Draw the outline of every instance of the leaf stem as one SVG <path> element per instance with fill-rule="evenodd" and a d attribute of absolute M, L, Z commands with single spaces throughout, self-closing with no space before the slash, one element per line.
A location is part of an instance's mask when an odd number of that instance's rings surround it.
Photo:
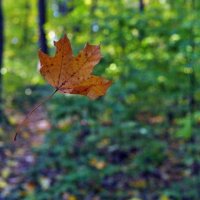
<path fill-rule="evenodd" d="M 21 127 L 22 126 L 23 126 L 25 122 L 27 122 L 29 118 L 35 110 L 36 110 L 43 104 L 53 97 L 55 93 L 60 89 L 58 87 L 54 92 L 45 98 L 40 102 L 27 114 L 23 120 L 17 127 L 15 132 L 14 141 L 16 141 L 17 137 L 18 134 Z"/>

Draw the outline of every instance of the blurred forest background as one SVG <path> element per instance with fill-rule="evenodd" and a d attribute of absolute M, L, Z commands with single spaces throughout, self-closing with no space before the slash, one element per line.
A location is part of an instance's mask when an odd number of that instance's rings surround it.
<path fill-rule="evenodd" d="M 151 200 L 200 200 L 200 195 L 200 46 L 200 0 L 64 0 L 0 0 L 0 149 L 0 200 Z M 35 112 L 28 123 L 22 128 L 17 142 L 13 142 L 14 128 L 33 107 L 38 102 L 54 90 L 47 85 L 38 72 L 38 48 L 52 55 L 56 52 L 52 42 L 61 38 L 65 32 L 70 38 L 75 55 L 82 49 L 85 43 L 100 44 L 103 58 L 95 69 L 96 75 L 102 75 L 114 82 L 106 95 L 93 102 L 86 97 L 75 95 L 65 95 L 57 94 L 47 103 Z"/>

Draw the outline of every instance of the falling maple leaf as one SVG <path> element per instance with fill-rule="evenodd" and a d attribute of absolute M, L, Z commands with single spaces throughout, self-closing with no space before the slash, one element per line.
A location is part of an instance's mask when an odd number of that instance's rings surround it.
<path fill-rule="evenodd" d="M 25 123 L 33 112 L 45 102 L 51 98 L 57 91 L 63 93 L 74 94 L 78 94 L 82 95 L 87 96 L 91 99 L 95 99 L 99 97 L 104 95 L 112 83 L 112 82 L 101 77 L 93 75 L 92 72 L 95 65 L 101 60 L 100 45 L 91 45 L 87 43 L 84 49 L 75 57 L 73 54 L 70 42 L 66 34 L 65 36 L 56 42 L 54 44 L 57 50 L 55 56 L 51 57 L 46 54 L 40 50 L 39 53 L 39 57 L 41 66 L 40 71 L 41 75 L 46 79 L 49 84 L 55 88 L 55 91 L 51 95 L 47 97 L 28 113 L 24 119 L 17 128 L 15 133 L 14 140 L 16 140 L 20 127 Z"/>
<path fill-rule="evenodd" d="M 87 43 L 84 49 L 75 57 L 73 54 L 69 39 L 68 39 L 66 35 L 58 41 L 53 43 L 57 49 L 56 54 L 53 58 L 44 53 L 40 49 L 39 53 L 39 57 L 41 65 L 40 71 L 42 75 L 47 81 L 51 85 L 56 88 L 56 90 L 62 93 L 74 94 L 78 94 L 87 96 L 91 99 L 95 99 L 99 97 L 104 95 L 111 84 L 111 81 L 110 81 L 98 76 L 92 75 L 93 67 L 101 60 L 100 46 L 96 45 L 91 45 Z"/>

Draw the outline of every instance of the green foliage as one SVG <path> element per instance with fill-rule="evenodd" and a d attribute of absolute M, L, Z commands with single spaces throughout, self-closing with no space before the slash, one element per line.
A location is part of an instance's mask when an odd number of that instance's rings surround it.
<path fill-rule="evenodd" d="M 95 70 L 96 75 L 102 73 L 114 82 L 106 96 L 96 101 L 90 101 L 84 97 L 57 94 L 47 105 L 49 116 L 53 129 L 46 135 L 44 143 L 40 147 L 33 150 L 36 157 L 36 164 L 29 169 L 24 175 L 24 179 L 5 197 L 8 199 L 25 199 L 30 200 L 63 199 L 68 195 L 70 200 L 80 199 L 89 200 L 93 199 L 126 200 L 136 199 L 165 200 L 199 200 L 200 175 L 199 170 L 200 163 L 199 132 L 199 110 L 200 91 L 198 87 L 200 78 L 200 34 L 199 30 L 200 5 L 199 1 L 170 1 L 160 0 L 146 1 L 144 12 L 139 12 L 138 1 L 130 0 L 106 1 L 108 0 L 62 1 L 49 0 L 48 5 L 48 21 L 45 27 L 50 48 L 50 53 L 54 54 L 53 42 L 66 32 L 71 39 L 75 53 L 79 51 L 87 41 L 97 44 L 101 43 L 103 58 Z M 42 81 L 37 71 L 37 53 L 36 12 L 35 1 L 20 1 L 14 5 L 9 0 L 4 5 L 7 27 L 4 70 L 5 96 L 12 100 L 16 107 L 26 101 L 30 103 L 37 102 L 26 89 L 30 89 L 38 97 L 45 96 L 49 90 L 41 88 Z M 15 90 L 19 94 L 14 98 L 13 94 Z M 26 34 L 20 27 L 26 27 Z M 31 8 L 23 9 L 28 4 Z M 24 21 L 28 11 L 28 18 Z M 33 185 L 30 191 L 29 184 Z M 61 11 L 63 4 L 65 9 Z"/>

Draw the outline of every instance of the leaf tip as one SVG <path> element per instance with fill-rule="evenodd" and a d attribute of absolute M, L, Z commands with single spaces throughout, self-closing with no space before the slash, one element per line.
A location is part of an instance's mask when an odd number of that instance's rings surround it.
<path fill-rule="evenodd" d="M 66 33 L 65 32 L 63 38 L 67 38 L 66 39 L 68 38 Z"/>

